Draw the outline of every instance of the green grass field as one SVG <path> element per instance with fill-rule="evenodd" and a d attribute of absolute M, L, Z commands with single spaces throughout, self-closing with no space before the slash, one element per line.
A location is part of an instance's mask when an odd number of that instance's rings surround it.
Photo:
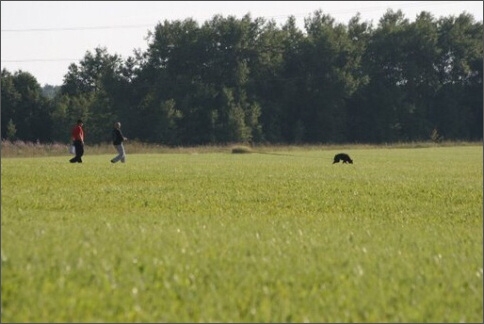
<path fill-rule="evenodd" d="M 129 154 L 126 164 L 110 164 L 113 154 L 85 155 L 83 164 L 68 164 L 69 156 L 22 158 L 1 158 L 1 322 L 483 322 L 483 146 L 469 146 L 412 148 L 372 147 L 353 147 L 346 150 L 356 162 L 352 165 L 330 164 L 337 149 L 319 150 L 306 149 L 245 154 L 227 152 L 203 153 Z"/>

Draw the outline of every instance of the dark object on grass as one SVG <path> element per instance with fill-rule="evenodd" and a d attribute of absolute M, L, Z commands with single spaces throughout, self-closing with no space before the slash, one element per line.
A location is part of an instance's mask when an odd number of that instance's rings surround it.
<path fill-rule="evenodd" d="M 336 163 L 340 163 L 338 162 L 343 161 L 343 165 L 345 163 L 347 163 L 353 164 L 353 161 L 348 154 L 344 153 L 339 153 L 334 156 L 333 164 Z"/>
<path fill-rule="evenodd" d="M 232 148 L 232 153 L 238 154 L 251 153 L 252 153 L 252 151 L 249 147 L 243 146 L 237 146 Z"/>

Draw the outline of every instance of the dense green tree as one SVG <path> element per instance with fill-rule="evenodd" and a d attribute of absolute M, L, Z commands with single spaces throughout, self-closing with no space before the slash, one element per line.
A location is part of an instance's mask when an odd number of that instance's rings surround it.
<path fill-rule="evenodd" d="M 84 121 L 88 120 L 90 106 L 92 101 L 93 94 L 85 94 L 77 96 L 58 95 L 50 102 L 51 108 L 52 106 L 50 116 L 52 123 L 52 128 L 53 140 L 57 142 L 66 143 L 71 142 L 71 129 L 79 118 Z M 91 126 L 88 121 L 84 126 L 86 133 L 86 143 L 93 143 L 91 136 Z"/>
<path fill-rule="evenodd" d="M 348 141 L 353 142 L 368 141 L 368 135 L 372 133 L 373 118 L 369 112 L 371 111 L 364 105 L 365 99 L 364 89 L 369 83 L 369 76 L 363 60 L 373 33 L 372 25 L 367 22 L 362 22 L 360 14 L 351 18 L 348 24 L 348 35 L 351 41 L 353 48 L 351 60 L 354 62 L 351 72 L 356 86 L 353 94 L 347 101 L 348 112 L 347 115 Z"/>
<path fill-rule="evenodd" d="M 2 71 L 1 90 L 2 110 L 2 138 L 7 138 L 8 123 L 16 129 L 16 137 L 22 140 L 35 142 L 38 141 L 51 141 L 51 122 L 49 118 L 49 106 L 47 100 L 42 94 L 41 88 L 34 76 L 27 72 L 18 71 L 13 74 L 4 69 Z"/>
<path fill-rule="evenodd" d="M 439 27 L 439 34 L 438 45 L 441 54 L 435 63 L 438 68 L 440 88 L 436 96 L 432 112 L 432 118 L 436 127 L 443 136 L 449 139 L 482 139 L 483 82 L 483 26 L 482 22 L 476 23 L 470 14 L 462 14 L 456 17 L 441 18 L 438 23 Z"/>
<path fill-rule="evenodd" d="M 54 86 L 46 84 L 42 88 L 42 95 L 50 99 L 54 98 L 60 90 L 60 86 Z"/>
<path fill-rule="evenodd" d="M 348 29 L 342 24 L 336 24 L 334 19 L 320 11 L 316 11 L 313 16 L 306 19 L 305 24 L 307 35 L 303 49 L 303 71 L 306 83 L 303 94 L 308 100 L 302 112 L 302 118 L 307 134 L 305 141 L 310 142 L 344 142 L 348 141 L 347 124 L 347 101 L 358 87 L 358 76 L 353 74 L 359 67 L 358 59 L 355 55 L 354 45 L 349 36 Z"/>
<path fill-rule="evenodd" d="M 16 140 L 17 128 L 16 130 L 15 124 L 14 124 L 12 119 L 10 119 L 7 125 L 6 130 L 6 134 L 5 138 L 8 140 L 12 141 Z"/>
<path fill-rule="evenodd" d="M 438 39 L 438 33 L 437 26 L 432 16 L 428 13 L 422 12 L 416 19 L 414 23 L 408 25 L 403 33 L 402 47 L 404 54 L 402 65 L 403 75 L 404 79 L 402 85 L 405 92 L 405 98 L 403 103 L 399 120 L 402 126 L 403 140 L 428 140 L 434 125 L 430 118 L 430 111 L 432 103 L 439 86 L 438 81 L 438 75 L 435 65 L 440 53 L 437 43 Z"/>
<path fill-rule="evenodd" d="M 89 129 L 89 136 L 85 138 L 92 143 L 98 143 L 110 140 L 110 133 L 113 122 L 118 120 L 118 112 L 123 110 L 126 97 L 126 93 L 122 91 L 130 76 L 126 74 L 127 70 L 123 67 L 123 62 L 119 56 L 109 54 L 106 48 L 96 48 L 95 53 L 87 52 L 84 58 L 78 65 L 72 63 L 69 67 L 69 71 L 65 77 L 64 83 L 61 88 L 59 96 L 68 96 L 71 98 L 79 98 L 86 106 L 84 111 L 78 112 L 77 116 L 69 116 L 70 121 L 79 118 L 84 118 L 86 133 Z M 75 113 L 76 109 L 69 109 L 68 113 Z M 66 111 L 64 108 L 58 108 L 62 111 Z M 56 120 L 56 125 L 60 122 Z M 59 112 L 55 114 L 59 116 Z"/>
<path fill-rule="evenodd" d="M 147 51 L 135 50 L 133 56 L 126 59 L 108 53 L 107 48 L 96 48 L 76 64 L 71 64 L 60 87 L 40 87 L 32 75 L 21 71 L 11 73 L 2 69 L 1 90 L 2 101 L 1 120 L 2 138 L 36 141 L 70 141 L 70 129 L 78 118 L 85 120 L 86 142 L 93 144 L 109 141 L 113 121 L 122 121 L 124 130 L 131 139 L 168 145 L 198 145 L 239 142 L 252 143 L 302 143 L 387 142 L 435 139 L 436 134 L 448 139 L 482 140 L 482 113 L 483 25 L 468 14 L 436 19 L 426 12 L 420 13 L 412 23 L 399 11 L 387 10 L 375 28 L 370 22 L 362 22 L 359 13 L 344 25 L 319 10 L 306 18 L 304 32 L 296 27 L 295 18 L 291 17 L 280 27 L 272 20 L 254 19 L 248 14 L 240 19 L 218 15 L 200 25 L 192 19 L 159 22 L 149 34 Z"/>
<path fill-rule="evenodd" d="M 405 105 L 406 95 L 405 89 L 406 79 L 404 67 L 406 54 L 404 48 L 406 33 L 409 23 L 401 11 L 394 12 L 389 9 L 380 20 L 378 27 L 372 34 L 363 57 L 364 68 L 369 78 L 368 84 L 358 92 L 359 103 L 364 111 L 360 121 L 366 132 L 359 137 L 362 142 L 391 142 L 403 140 L 403 127 L 401 117 L 409 106 Z"/>
<path fill-rule="evenodd" d="M 7 135 L 8 124 L 11 128 L 16 126 L 13 120 L 19 113 L 17 112 L 17 108 L 22 100 L 21 96 L 15 87 L 14 80 L 12 75 L 7 69 L 2 69 L 1 76 L 1 135 L 2 139 L 12 138 L 12 133 Z"/>
<path fill-rule="evenodd" d="M 139 120 L 145 125 L 145 133 L 149 130 L 152 134 L 143 136 L 170 146 L 181 142 L 188 143 L 199 133 L 202 137 L 209 133 L 205 115 L 210 114 L 200 107 L 202 100 L 197 100 L 197 96 L 206 92 L 199 89 L 205 85 L 200 81 L 200 72 L 202 68 L 200 57 L 204 55 L 199 41 L 200 29 L 197 23 L 190 18 L 182 22 L 178 21 L 171 23 L 167 21 L 156 26 L 154 33 L 150 34 L 150 42 L 139 72 L 139 93 L 145 93 L 145 98 L 142 94 L 138 103 Z"/>

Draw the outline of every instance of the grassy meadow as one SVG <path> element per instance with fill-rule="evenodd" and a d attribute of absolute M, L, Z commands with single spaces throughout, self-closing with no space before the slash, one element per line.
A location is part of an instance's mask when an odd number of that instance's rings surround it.
<path fill-rule="evenodd" d="M 92 154 L 87 147 L 83 164 L 70 164 L 66 148 L 64 155 L 1 158 L 1 322 L 420 322 L 483 322 L 483 145 L 407 147 L 367 147 L 363 146 L 314 148 L 307 147 L 255 150 L 247 154 L 234 154 L 230 150 L 151 153 L 133 153 L 127 144 L 127 163 L 110 164 L 114 151 Z M 341 151 L 348 152 L 356 163 L 352 165 L 332 164 L 332 156 Z"/>

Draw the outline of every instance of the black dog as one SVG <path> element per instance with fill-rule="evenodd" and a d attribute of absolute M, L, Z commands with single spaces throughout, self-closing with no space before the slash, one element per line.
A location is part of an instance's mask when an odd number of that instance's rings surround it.
<path fill-rule="evenodd" d="M 334 156 L 334 159 L 333 164 L 336 163 L 340 163 L 338 162 L 343 161 L 343 163 L 348 163 L 353 164 L 353 161 L 348 154 L 344 153 L 339 153 Z"/>

